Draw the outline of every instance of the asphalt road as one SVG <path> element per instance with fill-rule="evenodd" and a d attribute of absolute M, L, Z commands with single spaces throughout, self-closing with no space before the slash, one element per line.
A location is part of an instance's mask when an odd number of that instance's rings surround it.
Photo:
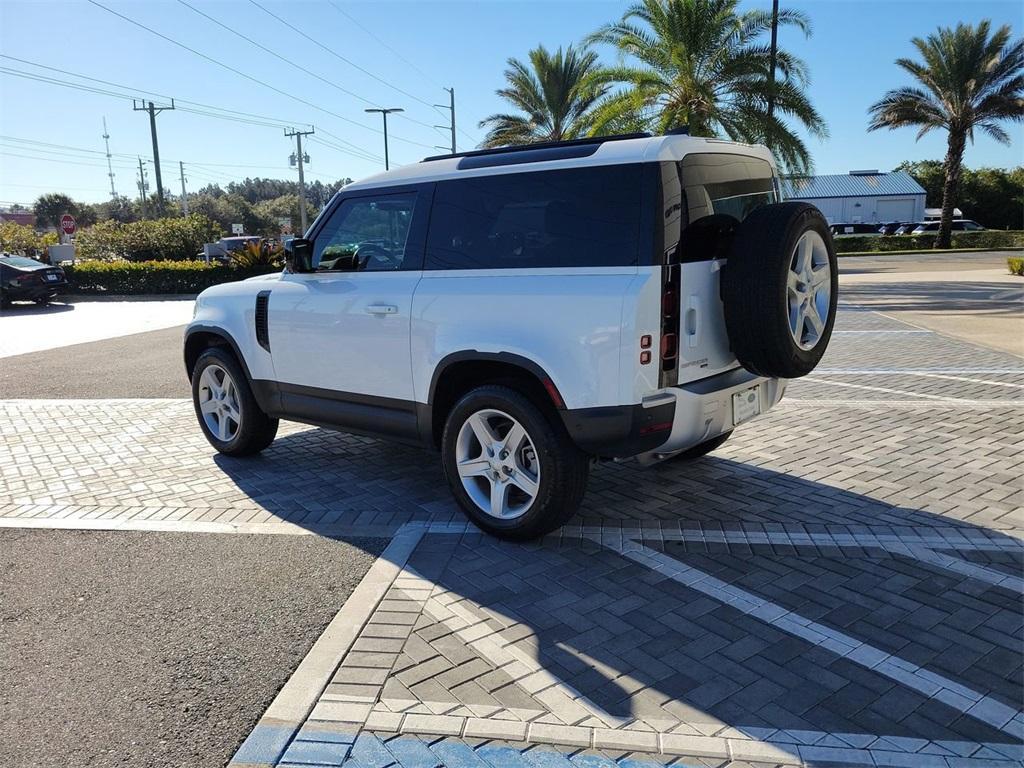
<path fill-rule="evenodd" d="M 182 353 L 183 325 L 170 328 L 7 357 L 0 359 L 0 399 L 25 398 L 64 399 L 93 398 L 188 398 L 192 396 L 185 374 Z"/>
<path fill-rule="evenodd" d="M 378 539 L 342 541 L 312 536 L 186 534 L 0 529 L 0 764 L 6 768 L 141 766 L 223 766 L 386 544 Z"/>

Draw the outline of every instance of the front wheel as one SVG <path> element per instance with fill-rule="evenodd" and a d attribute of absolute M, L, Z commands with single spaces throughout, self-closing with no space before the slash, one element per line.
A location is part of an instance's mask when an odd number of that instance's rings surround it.
<path fill-rule="evenodd" d="M 202 431 L 212 446 L 221 453 L 233 456 L 243 456 L 258 453 L 270 445 L 276 435 L 279 419 L 269 417 L 261 410 L 252 393 L 244 373 L 234 356 L 223 348 L 212 347 L 201 354 L 193 370 L 192 385 L 194 407 Z"/>
<path fill-rule="evenodd" d="M 501 538 L 520 540 L 538 537 L 558 528 L 574 514 L 582 500 L 589 470 L 589 458 L 575 446 L 560 425 L 552 421 L 526 396 L 506 386 L 486 385 L 470 391 L 453 408 L 447 419 L 442 439 L 442 460 L 446 477 L 456 500 L 472 522 L 485 531 Z"/>

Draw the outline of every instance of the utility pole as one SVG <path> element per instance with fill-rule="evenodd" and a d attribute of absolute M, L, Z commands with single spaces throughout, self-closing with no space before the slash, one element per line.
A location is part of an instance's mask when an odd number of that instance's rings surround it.
<path fill-rule="evenodd" d="M 183 162 L 179 161 L 180 178 L 181 182 L 182 207 L 183 215 L 187 217 L 189 214 L 188 203 L 185 183 L 186 179 L 184 173 Z"/>
<path fill-rule="evenodd" d="M 115 175 L 112 168 L 112 158 L 109 147 L 109 135 L 107 129 L 105 115 L 103 118 L 103 127 L 104 129 L 103 136 L 105 143 L 106 155 L 108 166 L 108 176 L 110 180 L 112 198 L 116 200 L 117 198 L 117 194 L 114 181 Z"/>
<path fill-rule="evenodd" d="M 770 64 L 769 81 L 768 102 L 767 106 L 769 119 L 774 117 L 775 99 L 775 82 L 777 55 L 777 41 L 779 6 L 779 0 L 773 0 L 770 53 Z"/>
<path fill-rule="evenodd" d="M 380 113 L 383 117 L 384 139 L 385 169 L 389 170 L 388 142 L 387 125 L 387 115 L 391 113 L 404 112 L 404 108 L 368 108 L 363 111 L 370 113 Z"/>
<path fill-rule="evenodd" d="M 309 163 L 309 156 L 303 153 L 302 146 L 302 136 L 315 134 L 312 125 L 309 131 L 299 131 L 293 128 L 285 129 L 284 136 L 289 137 L 295 136 L 296 140 L 296 151 L 290 158 L 290 164 L 298 166 L 299 190 L 299 200 L 301 231 L 304 237 L 308 225 L 304 179 L 304 163 Z"/>
<path fill-rule="evenodd" d="M 456 134 L 455 111 L 455 102 L 454 87 L 443 89 L 449 93 L 450 99 L 450 105 L 445 105 L 435 104 L 436 107 L 450 110 L 450 126 L 433 126 L 436 128 L 450 128 L 451 136 L 451 145 L 450 150 L 452 155 L 456 153 Z"/>
<path fill-rule="evenodd" d="M 143 162 L 141 157 L 138 158 L 139 166 L 139 178 L 138 185 L 140 192 L 140 207 L 141 215 L 144 220 L 147 216 L 146 206 L 147 190 L 148 186 L 146 182 L 145 170 L 143 166 Z"/>
<path fill-rule="evenodd" d="M 149 113 L 157 191 L 158 205 L 162 214 L 164 203 L 164 198 L 162 184 L 156 124 L 156 115 L 165 110 L 171 110 L 176 109 L 172 98 L 170 106 L 162 106 L 158 107 L 151 101 L 136 102 L 133 98 L 133 111 L 144 111 Z"/>

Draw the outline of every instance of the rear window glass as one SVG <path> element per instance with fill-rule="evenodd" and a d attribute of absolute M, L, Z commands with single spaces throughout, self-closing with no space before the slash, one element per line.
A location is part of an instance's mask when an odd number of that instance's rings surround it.
<path fill-rule="evenodd" d="M 16 267 L 38 267 L 43 266 L 41 262 L 24 257 L 12 256 L 7 256 L 3 257 L 0 257 L 0 262 L 9 266 Z"/>
<path fill-rule="evenodd" d="M 638 256 L 641 207 L 641 165 L 634 164 L 477 177 L 438 182 L 435 192 L 427 242 L 426 269 L 483 269 L 636 265 Z"/>

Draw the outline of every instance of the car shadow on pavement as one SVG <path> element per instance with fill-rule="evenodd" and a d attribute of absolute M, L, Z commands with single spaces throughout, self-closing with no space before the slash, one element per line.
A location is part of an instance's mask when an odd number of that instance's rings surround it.
<path fill-rule="evenodd" d="M 628 463 L 595 466 L 583 508 L 566 529 L 531 544 L 506 543 L 480 533 L 426 533 L 407 566 L 435 584 L 436 605 L 427 602 L 390 669 L 379 704 L 421 702 L 434 712 L 460 707 L 493 707 L 526 719 L 544 717 L 568 725 L 586 722 L 706 734 L 722 723 L 787 749 L 791 732 L 856 734 L 847 746 L 866 746 L 878 737 L 978 744 L 1021 744 L 1019 708 L 1023 690 L 1020 648 L 1024 633 L 1018 581 L 1023 569 L 1019 542 L 994 530 L 739 461 L 710 457 L 647 469 Z M 277 518 L 325 535 L 335 523 L 462 522 L 433 455 L 421 450 L 315 429 L 283 436 L 256 460 L 214 459 L 240 490 Z M 453 618 L 445 607 L 455 602 L 538 671 L 555 678 L 564 695 L 541 691 L 508 674 L 480 642 L 479 630 L 466 633 L 467 616 Z M 303 467 L 315 468 L 302 486 L 294 484 Z"/>

